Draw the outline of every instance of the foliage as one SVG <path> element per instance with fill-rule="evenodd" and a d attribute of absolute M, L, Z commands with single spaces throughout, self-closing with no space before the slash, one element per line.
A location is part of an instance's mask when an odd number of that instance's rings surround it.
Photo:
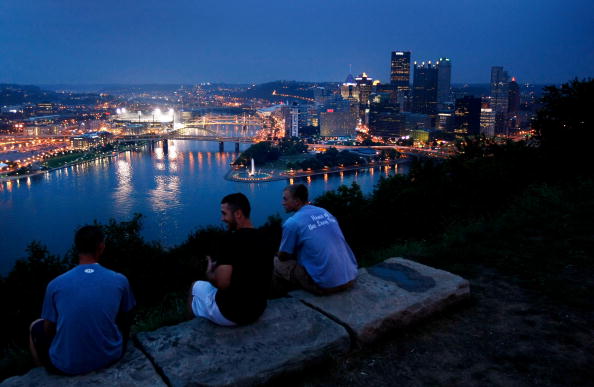
<path fill-rule="evenodd" d="M 301 154 L 307 152 L 307 146 L 302 139 L 295 138 L 283 138 L 275 144 L 269 141 L 257 143 L 251 146 L 240 155 L 234 163 L 236 165 L 250 165 L 252 157 L 254 160 L 255 164 L 260 165 L 278 160 L 281 155 L 284 156 Z"/>
<path fill-rule="evenodd" d="M 577 79 L 563 85 L 559 88 L 551 86 L 545 88 L 545 93 L 542 99 L 543 107 L 538 113 L 533 125 L 544 150 L 559 151 L 565 153 L 570 153 L 591 148 L 594 135 L 592 130 L 594 123 L 589 109 L 594 105 L 594 79 L 579 81 Z"/>
<path fill-rule="evenodd" d="M 280 154 L 284 156 L 289 155 L 294 155 L 303 153 L 307 152 L 307 146 L 303 140 L 298 138 L 292 137 L 294 138 L 282 138 L 279 142 L 277 146 L 280 152 Z"/>
<path fill-rule="evenodd" d="M 278 148 L 273 145 L 272 142 L 266 141 L 257 143 L 251 146 L 243 152 L 237 159 L 234 163 L 236 165 L 250 165 L 252 158 L 256 164 L 260 165 L 268 162 L 277 160 L 280 156 L 280 152 Z"/>
<path fill-rule="evenodd" d="M 358 156 L 351 152 L 344 150 L 339 152 L 336 148 L 331 147 L 324 152 L 316 154 L 315 157 L 295 163 L 287 163 L 287 169 L 319 170 L 326 167 L 346 166 L 345 167 L 357 165 L 358 163 L 362 164 L 363 160 Z"/>

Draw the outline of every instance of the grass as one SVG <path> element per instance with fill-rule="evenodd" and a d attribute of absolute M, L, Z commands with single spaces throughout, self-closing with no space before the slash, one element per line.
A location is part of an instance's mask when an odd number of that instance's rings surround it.
<path fill-rule="evenodd" d="M 277 160 L 273 162 L 269 162 L 262 166 L 263 169 L 270 169 L 279 170 L 283 171 L 287 169 L 287 163 L 292 162 L 290 163 L 300 162 L 313 157 L 314 156 L 310 154 L 304 153 L 305 154 L 290 155 L 286 156 L 282 156 Z"/>
<path fill-rule="evenodd" d="M 390 257 L 407 257 L 437 267 L 472 277 L 480 265 L 491 267 L 516 280 L 522 286 L 539 292 L 555 302 L 582 309 L 592 309 L 594 305 L 591 295 L 594 291 L 594 181 L 588 180 L 570 187 L 542 185 L 530 187 L 505 211 L 491 218 L 481 218 L 453 225 L 441 236 L 432 240 L 399 242 L 386 249 L 372 251 L 363 256 L 362 265 L 370 265 Z"/>

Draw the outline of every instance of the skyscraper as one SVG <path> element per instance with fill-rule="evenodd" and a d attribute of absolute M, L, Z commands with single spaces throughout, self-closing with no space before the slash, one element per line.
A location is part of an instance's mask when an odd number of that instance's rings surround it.
<path fill-rule="evenodd" d="M 342 98 L 351 101 L 358 101 L 359 97 L 358 89 L 357 88 L 357 84 L 352 74 L 349 74 L 344 82 L 341 86 L 341 94 Z"/>
<path fill-rule="evenodd" d="M 495 130 L 496 134 L 503 134 L 506 130 L 506 126 L 508 106 L 508 86 L 509 77 L 507 72 L 500 66 L 495 66 L 491 68 L 491 81 L 490 85 L 491 93 L 491 107 L 495 114 Z"/>
<path fill-rule="evenodd" d="M 481 122 L 481 109 L 482 103 L 481 98 L 477 98 L 470 96 L 466 96 L 456 100 L 455 117 L 455 132 L 462 134 L 475 135 L 480 134 Z"/>
<path fill-rule="evenodd" d="M 393 51 L 391 54 L 391 84 L 398 90 L 410 90 L 410 59 L 411 53 L 408 51 Z"/>
<path fill-rule="evenodd" d="M 440 105 L 444 105 L 451 101 L 450 88 L 451 90 L 451 70 L 452 66 L 450 58 L 440 58 L 437 64 L 438 75 L 437 86 L 437 100 Z"/>
<path fill-rule="evenodd" d="M 513 76 L 510 83 L 509 81 L 508 92 L 508 119 L 506 124 L 508 128 L 512 129 L 516 129 L 520 127 L 520 105 L 521 101 L 520 94 L 520 88 L 516 80 Z"/>
<path fill-rule="evenodd" d="M 371 101 L 369 117 L 369 128 L 372 135 L 386 138 L 391 137 L 398 137 L 402 135 L 401 130 L 401 118 L 399 106 L 391 96 L 386 94 L 382 95 L 376 95 Z"/>
<path fill-rule="evenodd" d="M 366 114 L 369 108 L 369 100 L 371 93 L 373 89 L 373 78 L 370 77 L 364 72 L 354 79 L 356 81 L 359 99 L 359 116 L 362 123 L 367 123 Z"/>
<path fill-rule="evenodd" d="M 520 88 L 515 78 L 516 77 L 512 77 L 511 81 L 508 86 L 508 113 L 513 114 L 519 112 L 520 108 Z"/>
<path fill-rule="evenodd" d="M 420 65 L 415 62 L 414 67 L 413 94 L 413 112 L 425 114 L 436 117 L 437 113 L 437 90 L 438 74 L 436 65 L 429 62 L 422 62 Z"/>

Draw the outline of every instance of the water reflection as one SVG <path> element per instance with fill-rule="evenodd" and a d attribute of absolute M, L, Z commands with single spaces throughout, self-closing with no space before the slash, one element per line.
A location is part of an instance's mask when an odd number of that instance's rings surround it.
<path fill-rule="evenodd" d="M 155 188 L 149 191 L 149 200 L 154 211 L 161 212 L 171 208 L 179 207 L 180 203 L 180 180 L 179 176 L 156 176 L 154 180 L 156 184 Z"/>
<path fill-rule="evenodd" d="M 116 189 L 114 192 L 113 197 L 116 204 L 116 209 L 120 215 L 127 214 L 132 204 L 132 195 L 133 190 L 132 179 L 132 169 L 130 164 L 129 157 L 126 158 L 118 160 L 116 164 L 116 173 L 115 173 L 117 184 Z"/>
<path fill-rule="evenodd" d="M 218 152 L 219 143 L 182 140 L 169 140 L 168 155 L 164 152 L 162 143 L 148 145 L 141 150 L 124 152 L 114 158 L 82 164 L 76 167 L 65 168 L 31 178 L 31 185 L 25 180 L 0 183 L 0 202 L 12 204 L 0 208 L 0 220 L 11 220 L 0 241 L 0 263 L 11 260 L 10 264 L 0 265 L 0 272 L 9 270 L 16 258 L 22 255 L 27 244 L 35 239 L 47 245 L 51 253 L 62 254 L 71 246 L 72 231 L 83 222 L 92 222 L 94 218 L 103 223 L 110 219 L 127 220 L 135 213 L 145 214 L 143 236 L 148 240 L 158 240 L 168 247 L 182 242 L 190 232 L 198 227 L 219 224 L 218 204 L 224 195 L 234 192 L 244 192 L 252 204 L 254 225 L 262 225 L 271 214 L 285 215 L 280 203 L 280 196 L 287 183 L 302 182 L 308 184 L 312 200 L 326 191 L 356 181 L 365 193 L 370 192 L 375 182 L 386 173 L 400 172 L 397 167 L 384 170 L 379 168 L 375 176 L 365 170 L 315 176 L 263 183 L 241 183 L 228 181 L 224 178 L 235 155 L 228 143 L 226 152 Z M 58 227 L 56 227 L 56 214 L 60 214 Z M 240 150 L 246 149 L 250 145 L 242 144 Z M 33 221 L 36 227 L 30 228 Z"/>

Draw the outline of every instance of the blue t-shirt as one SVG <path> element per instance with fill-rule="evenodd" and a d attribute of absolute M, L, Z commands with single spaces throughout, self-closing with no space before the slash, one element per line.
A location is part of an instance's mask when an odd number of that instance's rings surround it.
<path fill-rule="evenodd" d="M 72 374 L 83 374 L 108 365 L 121 357 L 123 340 L 122 335 L 116 323 L 116 318 L 120 312 L 127 312 L 135 306 L 135 300 L 126 277 L 96 264 L 85 264 L 76 267 L 52 280 L 48 285 L 43 304 L 42 318 L 57 324 L 56 334 L 50 347 L 49 355 L 54 366 L 65 373 Z"/>
<path fill-rule="evenodd" d="M 342 285 L 354 279 L 357 274 L 357 263 L 353 253 L 347 243 L 335 218 L 325 209 L 306 204 L 292 216 L 286 220 L 283 226 L 282 240 L 279 251 L 297 255 L 298 264 L 303 266 L 315 282 L 321 287 L 330 288 Z"/>

